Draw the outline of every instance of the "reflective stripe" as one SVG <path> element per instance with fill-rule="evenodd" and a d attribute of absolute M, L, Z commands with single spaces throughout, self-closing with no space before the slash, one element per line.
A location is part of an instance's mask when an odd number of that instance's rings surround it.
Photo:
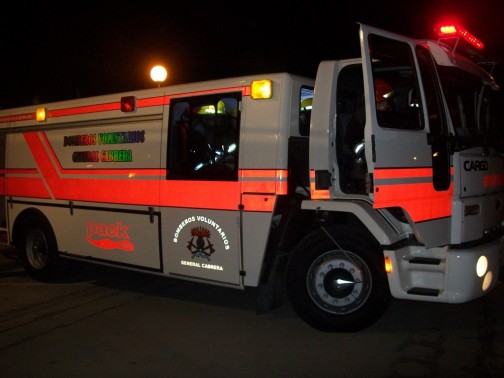
<path fill-rule="evenodd" d="M 484 181 L 483 183 L 485 188 L 498 187 L 504 185 L 504 174 L 492 174 L 490 175 L 485 175 L 484 177 Z"/>
<path fill-rule="evenodd" d="M 238 210 L 239 202 L 239 183 L 235 182 L 207 181 L 203 182 L 199 181 L 169 180 L 160 182 L 161 192 L 160 205 L 168 207 L 202 208 L 207 209 L 232 210 Z"/>
<path fill-rule="evenodd" d="M 273 169 L 269 170 L 263 169 L 265 170 L 239 170 L 239 178 L 242 183 L 242 192 L 247 193 L 251 192 L 258 193 L 280 194 L 278 195 L 287 194 L 288 187 L 287 180 L 288 170 L 275 170 Z"/>
<path fill-rule="evenodd" d="M 180 94 L 164 95 L 148 98 L 143 98 L 137 99 L 136 106 L 138 108 L 169 105 L 170 103 L 170 98 L 175 98 L 199 95 L 232 92 L 242 92 L 242 96 L 250 96 L 250 86 L 238 86 L 236 87 L 218 88 L 218 89 L 181 93 Z M 85 114 L 98 113 L 110 111 L 120 111 L 121 107 L 120 98 L 119 101 L 114 101 L 114 102 L 66 108 L 58 109 L 47 109 L 47 118 L 53 118 L 78 115 Z M 35 120 L 36 118 L 36 114 L 34 110 L 33 112 L 10 115 L 0 117 L 0 124 Z"/>
<path fill-rule="evenodd" d="M 109 111 L 113 111 L 120 110 L 121 106 L 120 102 L 115 102 L 111 103 L 83 106 L 71 108 L 60 109 L 52 110 L 48 110 L 47 114 L 47 118 L 51 118 L 67 116 L 75 115 L 80 114 L 93 113 Z"/>
<path fill-rule="evenodd" d="M 432 168 L 414 168 L 404 169 L 376 169 L 374 173 L 374 193 L 375 197 L 374 208 L 401 207 L 407 211 L 413 221 L 418 222 L 452 216 L 453 181 L 449 189 L 445 191 L 436 191 L 433 186 L 432 179 Z"/>
<path fill-rule="evenodd" d="M 36 118 L 36 112 L 31 112 L 33 113 L 29 113 L 10 115 L 0 117 L 0 124 L 3 123 L 17 122 L 24 121 L 35 120 Z"/>
<path fill-rule="evenodd" d="M 51 196 L 43 182 L 44 181 L 40 178 L 35 179 L 33 178 L 7 177 L 6 180 L 6 195 L 11 196 L 25 197 L 38 198 L 43 198 L 47 199 L 52 197 Z"/>
<path fill-rule="evenodd" d="M 227 210 L 238 210 L 240 203 L 240 193 L 244 192 L 255 195 L 248 197 L 244 205 L 244 211 L 272 211 L 274 207 L 274 196 L 287 193 L 287 170 L 281 169 L 239 170 L 238 181 L 205 181 L 183 180 L 166 180 L 166 169 L 63 169 L 43 132 L 28 132 L 23 135 L 37 165 L 37 169 L 9 169 L 5 171 L 6 191 L 9 196 L 51 198 L 61 200 L 77 200 L 81 201 L 174 207 L 199 208 Z"/>
<path fill-rule="evenodd" d="M 36 169 L 12 169 L 8 170 L 5 170 L 5 176 L 4 180 L 5 184 L 5 195 L 14 196 L 27 196 L 35 198 L 51 198 L 42 178 Z M 2 191 L 4 186 L 2 182 Z"/>

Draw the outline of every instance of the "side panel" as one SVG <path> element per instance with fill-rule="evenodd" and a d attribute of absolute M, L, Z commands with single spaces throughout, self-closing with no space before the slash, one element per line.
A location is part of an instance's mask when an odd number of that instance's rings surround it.
<path fill-rule="evenodd" d="M 162 268 L 160 248 L 159 179 L 165 176 L 166 170 L 160 168 L 160 142 L 161 120 L 145 119 L 138 117 L 134 121 L 128 120 L 111 124 L 105 123 L 87 126 L 12 133 L 7 135 L 8 151 L 5 174 L 6 195 L 12 198 L 12 209 L 9 205 L 9 219 L 12 227 L 17 217 L 24 209 L 35 208 L 41 211 L 49 221 L 55 233 L 58 246 L 61 253 L 161 272 Z"/>
<path fill-rule="evenodd" d="M 58 250 L 63 254 L 103 262 L 112 263 L 126 267 L 156 272 L 163 272 L 160 239 L 160 218 L 159 213 L 142 210 L 81 206 L 58 205 L 54 204 L 29 203 L 15 200 L 12 205 L 11 218 L 15 219 L 23 210 L 35 207 L 43 213 L 49 220 L 56 236 Z"/>

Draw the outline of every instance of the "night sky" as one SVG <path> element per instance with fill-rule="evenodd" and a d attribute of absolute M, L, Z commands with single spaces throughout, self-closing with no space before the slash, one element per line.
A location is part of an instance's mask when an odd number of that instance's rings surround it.
<path fill-rule="evenodd" d="M 258 1 L 143 1 L 103 1 L 98 3 L 74 1 L 52 5 L 48 2 L 9 2 L 0 13 L 0 39 L 2 50 L 0 65 L 0 109 L 154 87 L 148 73 L 154 64 L 164 64 L 170 73 L 166 85 L 241 75 L 282 71 L 314 77 L 319 61 L 358 56 L 358 21 L 414 38 L 432 38 L 434 25 L 443 17 L 455 18 L 486 44 L 489 59 L 498 63 L 494 76 L 502 83 L 504 48 L 504 2 L 500 0 L 431 0 L 377 1 L 358 0 Z"/>

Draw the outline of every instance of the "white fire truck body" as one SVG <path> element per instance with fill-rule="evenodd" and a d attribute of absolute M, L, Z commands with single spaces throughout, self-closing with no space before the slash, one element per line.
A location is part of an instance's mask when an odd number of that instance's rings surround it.
<path fill-rule="evenodd" d="M 177 278 L 236 288 L 259 287 L 258 310 L 276 305 L 284 287 L 296 312 L 310 325 L 325 331 L 358 330 L 371 324 L 385 309 L 389 297 L 437 302 L 460 303 L 480 297 L 496 286 L 502 261 L 504 206 L 504 154 L 502 133 L 495 114 L 503 99 L 494 80 L 474 63 L 445 46 L 431 41 L 416 41 L 361 24 L 362 59 L 321 62 L 315 81 L 286 73 L 241 77 L 159 88 L 0 111 L 0 195 L 4 202 L 0 212 L 0 234 L 3 243 L 16 246 L 29 273 L 36 279 L 53 279 L 60 271 L 62 258 L 79 259 Z"/>
<path fill-rule="evenodd" d="M 34 120 L 10 122 L 6 143 L 6 185 L 10 230 L 14 230 L 20 214 L 37 209 L 51 223 L 61 255 L 78 256 L 102 262 L 111 262 L 127 267 L 183 277 L 207 280 L 213 283 L 240 287 L 257 285 L 277 195 L 286 189 L 287 154 L 281 140 L 288 140 L 291 112 L 298 112 L 297 107 L 291 107 L 291 100 L 298 105 L 301 85 L 313 86 L 313 81 L 284 74 L 268 75 L 273 82 L 274 100 L 251 100 L 247 92 L 253 77 L 222 80 L 56 103 L 47 106 L 48 118 L 43 124 L 36 125 Z M 188 103 L 179 99 L 214 101 L 231 95 L 236 98 L 234 111 L 239 110 L 240 122 L 239 167 L 233 168 L 235 177 L 227 179 L 209 176 L 203 172 L 204 180 L 191 177 L 191 171 L 185 179 L 167 169 L 168 122 L 170 105 L 177 98 L 179 114 L 172 114 L 173 127 L 178 128 Z M 131 95 L 136 99 L 136 111 L 129 113 L 120 112 L 120 99 Z M 34 106 L 4 113 L 3 119 L 18 119 L 20 114 L 33 114 Z M 252 236 L 241 245 L 240 228 L 246 229 Z M 198 227 L 208 231 L 208 236 L 195 236 L 190 231 Z M 201 249 L 195 245 L 198 237 L 206 243 Z M 246 275 L 240 276 L 245 263 L 247 267 Z M 202 119 L 208 115 L 195 113 Z"/>

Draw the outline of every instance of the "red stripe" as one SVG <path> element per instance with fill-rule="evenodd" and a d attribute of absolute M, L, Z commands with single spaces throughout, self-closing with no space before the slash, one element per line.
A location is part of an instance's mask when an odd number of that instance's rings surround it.
<path fill-rule="evenodd" d="M 138 99 L 136 103 L 137 107 L 138 108 L 147 107 L 158 106 L 162 106 L 166 104 L 169 104 L 169 101 L 168 97 L 163 96 L 159 96 L 159 97 L 148 98 L 142 99 Z"/>
<path fill-rule="evenodd" d="M 393 169 L 376 169 L 374 172 L 374 180 L 385 179 L 393 180 L 410 179 L 411 182 L 395 183 L 383 183 L 375 186 L 374 190 L 375 194 L 374 208 L 400 207 L 406 210 L 410 216 L 415 222 L 418 222 L 452 216 L 452 210 L 453 182 L 447 191 L 436 191 L 433 186 L 432 179 L 433 173 L 431 168 L 395 168 Z M 415 182 L 417 178 L 425 180 L 427 177 L 429 182 Z M 452 176 L 454 171 L 452 166 L 451 171 Z"/>
<path fill-rule="evenodd" d="M 171 207 L 198 208 L 228 210 L 238 210 L 240 203 L 240 182 L 206 182 L 188 181 L 128 180 L 116 179 L 112 180 L 96 179 L 59 179 L 57 180 L 46 180 L 52 184 L 51 188 L 55 199 L 64 200 L 77 200 L 85 202 L 113 203 Z M 40 178 L 7 178 L 7 195 L 26 197 L 48 198 L 50 197 Z M 273 210 L 275 194 L 269 195 L 259 195 L 255 198 L 244 201 L 245 211 L 271 211 Z M 200 190 L 204 185 L 205 191 Z"/>
<path fill-rule="evenodd" d="M 51 118 L 67 116 L 75 115 L 80 114 L 93 113 L 109 111 L 113 111 L 120 110 L 121 106 L 120 102 L 115 102 L 111 103 L 101 104 L 85 106 L 69 108 L 53 110 L 47 110 L 47 118 Z"/>
<path fill-rule="evenodd" d="M 417 222 L 451 216 L 452 212 L 452 206 L 453 184 L 451 184 L 449 190 L 443 191 L 435 191 L 433 187 L 432 183 L 418 183 L 414 184 L 405 184 L 381 185 L 375 188 L 375 197 L 374 208 L 401 207 L 405 209 L 413 220 Z"/>
<path fill-rule="evenodd" d="M 211 181 L 202 182 L 177 180 L 145 180 L 138 178 L 149 174 L 155 178 L 166 178 L 166 169 L 130 170 L 125 169 L 115 170 L 108 169 L 104 170 L 66 170 L 61 167 L 44 133 L 29 132 L 24 134 L 25 140 L 50 190 L 41 191 L 43 182 L 40 178 L 23 178 L 26 191 L 19 192 L 13 179 L 9 179 L 12 184 L 9 188 L 13 195 L 24 196 L 31 196 L 32 192 L 30 188 L 34 188 L 33 196 L 53 197 L 62 200 L 76 200 L 94 202 L 198 208 L 237 210 L 239 205 L 240 193 L 244 191 L 267 193 L 272 195 L 281 194 L 286 190 L 287 170 L 240 170 L 240 181 L 231 182 Z M 271 211 L 274 201 L 263 200 L 247 203 L 246 211 Z M 96 176 L 92 178 L 67 177 L 70 175 Z M 110 180 L 111 174 L 118 177 Z M 36 170 L 29 170 L 30 173 L 36 173 Z"/>
<path fill-rule="evenodd" d="M 231 210 L 238 210 L 239 202 L 239 191 L 240 183 L 236 182 L 204 181 L 206 182 L 190 181 L 160 181 L 161 188 L 160 206 L 194 208 L 216 209 Z"/>
<path fill-rule="evenodd" d="M 12 177 L 6 177 L 5 182 L 5 195 L 10 196 L 24 197 L 41 198 L 51 198 L 51 196 L 43 182 L 42 178 Z"/>
<path fill-rule="evenodd" d="M 484 187 L 487 188 L 494 187 L 498 187 L 504 185 L 504 174 L 492 174 L 490 175 L 485 175 L 484 178 Z"/>
<path fill-rule="evenodd" d="M 24 121 L 31 120 L 35 120 L 36 118 L 36 113 L 34 112 L 32 113 L 26 113 L 11 115 L 4 116 L 0 117 L 0 123 L 6 123 Z"/>
<path fill-rule="evenodd" d="M 243 96 L 250 96 L 250 86 L 237 86 L 235 87 L 221 88 L 212 90 L 208 90 L 189 92 L 171 95 L 137 99 L 136 107 L 138 108 L 169 105 L 170 101 L 170 98 L 175 98 L 199 95 L 241 91 Z M 119 111 L 121 108 L 120 100 L 114 102 L 57 109 L 47 109 L 47 119 L 60 117 L 113 111 Z M 36 112 L 34 111 L 31 113 L 23 113 L 11 115 L 8 115 L 0 117 L 0 123 L 8 123 L 24 121 L 31 121 L 36 119 Z M 49 106 L 52 104 L 48 104 L 45 106 Z"/>

